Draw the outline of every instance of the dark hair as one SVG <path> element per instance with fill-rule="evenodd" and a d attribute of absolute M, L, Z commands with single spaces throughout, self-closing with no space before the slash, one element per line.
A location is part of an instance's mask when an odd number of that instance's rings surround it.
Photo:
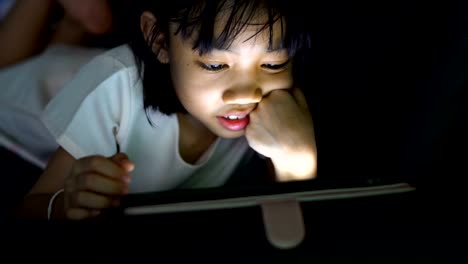
<path fill-rule="evenodd" d="M 151 48 L 156 36 L 161 33 L 169 37 L 169 23 L 174 22 L 179 24 L 175 34 L 180 34 L 184 40 L 195 35 L 193 48 L 202 54 L 210 51 L 214 48 L 228 48 L 234 39 L 250 25 L 260 9 L 268 15 L 268 19 L 257 33 L 269 30 L 269 44 L 271 49 L 273 44 L 273 23 L 279 22 L 283 29 L 286 24 L 288 30 L 283 30 L 281 48 L 287 49 L 290 56 L 295 56 L 294 64 L 301 63 L 302 59 L 297 55 L 306 47 L 311 47 L 311 37 L 303 21 L 304 7 L 297 6 L 290 0 L 169 0 L 165 1 L 133 0 L 130 5 L 134 6 L 132 18 L 133 22 L 127 24 L 127 29 L 132 33 L 129 44 L 134 54 L 143 85 L 144 105 L 145 109 L 150 108 L 156 109 L 165 114 L 180 112 L 186 113 L 186 111 L 176 96 L 169 73 L 169 66 L 158 61 Z M 145 11 L 152 12 L 158 21 L 152 30 L 152 37 L 147 41 L 140 29 L 140 16 Z M 215 16 L 228 10 L 227 22 L 220 35 L 216 39 L 214 32 Z M 295 65 L 293 69 L 299 68 Z M 298 76 L 294 76 L 296 81 Z"/>

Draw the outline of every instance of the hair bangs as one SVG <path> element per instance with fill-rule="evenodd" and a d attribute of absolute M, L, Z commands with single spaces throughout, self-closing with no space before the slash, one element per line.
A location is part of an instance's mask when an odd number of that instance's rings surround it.
<path fill-rule="evenodd" d="M 205 0 L 184 10 L 175 18 L 171 21 L 178 23 L 178 27 L 175 34 L 180 34 L 185 41 L 190 39 L 193 43 L 192 49 L 199 51 L 200 55 L 208 53 L 215 49 L 228 49 L 236 38 L 253 25 L 259 29 L 244 41 L 257 37 L 260 33 L 267 31 L 268 37 L 268 50 L 283 49 L 287 49 L 289 56 L 294 56 L 298 50 L 310 45 L 310 38 L 305 31 L 301 31 L 302 27 L 298 27 L 298 18 L 289 15 L 293 13 L 283 1 L 245 0 L 227 0 L 221 1 Z M 215 32 L 215 27 L 216 23 L 221 23 L 222 27 L 219 33 Z M 279 26 L 279 37 L 274 35 L 274 27 Z M 279 40 L 275 44 L 275 37 Z"/>

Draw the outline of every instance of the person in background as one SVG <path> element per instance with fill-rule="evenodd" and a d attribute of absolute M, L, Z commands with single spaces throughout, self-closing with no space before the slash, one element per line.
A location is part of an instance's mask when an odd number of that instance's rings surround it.
<path fill-rule="evenodd" d="M 47 161 L 58 145 L 39 119 L 41 113 L 48 102 L 79 69 L 93 57 L 116 44 L 112 42 L 115 34 L 114 15 L 112 6 L 105 0 L 0 0 L 0 41 L 1 45 L 0 60 L 0 151 L 2 158 L 2 166 L 12 173 L 3 182 L 10 187 L 6 196 L 9 202 L 5 211 L 16 205 L 16 201 L 25 195 L 46 165 Z M 31 172 L 28 168 L 32 168 L 35 175 L 25 175 Z M 20 160 L 24 166 L 18 166 Z"/>
<path fill-rule="evenodd" d="M 30 0 L 1 0 L 5 1 L 2 5 L 2 13 L 4 13 L 0 23 L 0 40 L 2 44 L 2 51 L 0 54 L 0 68 L 15 64 L 41 52 L 52 43 L 62 43 L 76 45 L 85 45 L 88 37 L 101 35 L 112 31 L 112 14 L 111 9 L 106 0 L 44 0 L 40 1 Z"/>
<path fill-rule="evenodd" d="M 113 22 L 111 9 L 106 0 L 46 0 L 42 1 L 30 0 L 16 0 L 2 5 L 7 12 L 0 23 L 0 41 L 2 48 L 0 55 L 0 81 L 1 85 L 0 106 L 0 142 L 3 147 L 22 154 L 29 153 L 22 156 L 40 167 L 44 166 L 51 153 L 57 146 L 54 140 L 44 128 L 38 118 L 44 107 L 50 100 L 77 71 L 84 64 L 109 47 L 94 45 L 102 38 L 113 32 Z"/>

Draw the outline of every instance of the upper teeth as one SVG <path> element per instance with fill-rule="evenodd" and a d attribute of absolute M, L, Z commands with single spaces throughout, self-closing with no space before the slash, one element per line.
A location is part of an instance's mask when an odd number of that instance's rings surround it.
<path fill-rule="evenodd" d="M 225 116 L 225 118 L 230 119 L 232 120 L 245 118 L 245 116 Z"/>

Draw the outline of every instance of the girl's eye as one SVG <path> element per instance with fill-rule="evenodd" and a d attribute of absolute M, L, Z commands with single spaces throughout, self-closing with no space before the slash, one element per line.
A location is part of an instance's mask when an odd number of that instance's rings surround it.
<path fill-rule="evenodd" d="M 268 69 L 269 70 L 280 70 L 286 68 L 289 63 L 289 60 L 281 64 L 262 64 L 261 67 L 264 68 Z"/>
<path fill-rule="evenodd" d="M 211 64 L 201 63 L 201 62 L 197 64 L 203 69 L 214 72 L 220 71 L 228 67 L 228 65 L 224 64 Z"/>

